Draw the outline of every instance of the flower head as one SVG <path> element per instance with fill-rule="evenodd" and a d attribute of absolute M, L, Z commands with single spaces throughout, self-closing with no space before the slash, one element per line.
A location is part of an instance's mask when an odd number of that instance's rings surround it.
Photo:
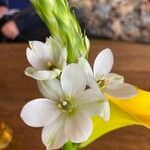
<path fill-rule="evenodd" d="M 47 38 L 46 43 L 41 42 L 37 41 L 33 41 L 29 42 L 30 48 L 27 48 L 26 52 L 27 58 L 32 67 L 28 67 L 25 71 L 25 74 L 35 79 L 40 80 L 54 79 L 55 78 L 59 75 L 61 71 L 66 64 L 67 58 L 67 53 L 66 48 L 64 48 L 54 39 L 50 37 L 51 38 Z"/>
<path fill-rule="evenodd" d="M 94 115 L 99 115 L 106 120 L 109 116 L 109 107 L 108 103 L 103 95 L 99 90 L 90 88 L 86 89 L 87 82 L 85 72 L 79 64 L 70 64 L 63 69 L 60 81 L 56 79 L 52 80 L 42 81 L 38 81 L 38 85 L 41 92 L 46 98 L 38 99 L 31 101 L 25 105 L 21 112 L 21 116 L 25 123 L 31 126 L 36 127 L 44 127 L 42 133 L 42 142 L 46 145 L 47 149 L 57 149 L 64 145 L 65 142 L 69 140 L 75 143 L 79 143 L 87 140 L 90 135 L 92 131 L 92 122 L 90 117 Z"/>
<path fill-rule="evenodd" d="M 123 99 L 131 98 L 137 94 L 137 91 L 135 87 L 129 84 L 125 83 L 124 84 L 124 80 L 123 76 L 119 75 L 115 73 L 110 73 L 111 70 L 114 62 L 114 58 L 111 50 L 107 48 L 101 51 L 96 58 L 94 62 L 93 71 L 92 70 L 88 62 L 85 58 L 81 58 L 80 60 L 80 64 L 84 67 L 87 74 L 88 80 L 88 84 L 90 87 L 100 89 L 105 93 L 114 97 L 117 97 Z"/>

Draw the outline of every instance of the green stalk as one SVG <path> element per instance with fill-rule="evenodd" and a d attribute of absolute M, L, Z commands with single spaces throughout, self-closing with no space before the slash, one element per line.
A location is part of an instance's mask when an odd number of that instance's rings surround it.
<path fill-rule="evenodd" d="M 70 142 L 68 142 L 63 146 L 62 150 L 79 150 L 79 144 L 77 144 Z"/>

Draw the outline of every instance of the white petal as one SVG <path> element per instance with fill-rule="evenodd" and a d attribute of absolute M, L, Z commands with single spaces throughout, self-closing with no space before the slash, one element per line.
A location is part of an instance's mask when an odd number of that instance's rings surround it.
<path fill-rule="evenodd" d="M 33 78 L 33 74 L 38 71 L 38 70 L 32 67 L 27 67 L 24 72 L 25 74 L 25 75 L 29 76 Z"/>
<path fill-rule="evenodd" d="M 93 76 L 93 72 L 91 67 L 88 61 L 86 61 L 88 60 L 83 57 L 80 57 L 79 59 L 79 63 L 83 68 L 86 73 L 91 75 L 92 76 Z"/>
<path fill-rule="evenodd" d="M 87 77 L 87 84 L 90 88 L 95 89 L 99 89 L 99 87 L 94 77 L 89 74 Z"/>
<path fill-rule="evenodd" d="M 60 116 L 52 122 L 47 126 L 44 127 L 42 133 L 42 139 L 43 143 L 47 148 L 47 150 L 56 149 L 58 149 L 62 147 L 65 143 L 67 139 L 65 135 L 65 117 L 61 115 L 62 116 Z"/>
<path fill-rule="evenodd" d="M 54 79 L 59 75 L 61 71 L 57 69 L 52 70 L 54 71 L 43 70 L 39 71 L 32 67 L 28 67 L 27 69 L 26 67 L 25 73 L 26 75 L 31 77 L 37 80 L 43 80 Z"/>
<path fill-rule="evenodd" d="M 69 140 L 75 143 L 79 143 L 83 142 L 87 140 L 91 134 L 93 126 L 92 127 L 92 122 L 89 116 L 86 114 L 82 112 L 76 112 L 73 114 L 69 115 L 66 122 L 65 131 L 66 135 L 68 139 Z"/>
<path fill-rule="evenodd" d="M 46 125 L 50 120 L 54 120 L 59 114 L 60 116 L 60 110 L 58 108 L 57 103 L 54 102 L 50 100 L 46 99 L 37 99 L 33 100 L 27 103 L 23 108 L 21 112 L 21 117 L 26 124 L 33 127 L 42 127 Z"/>
<path fill-rule="evenodd" d="M 79 63 L 82 67 L 86 73 L 87 79 L 87 85 L 90 87 L 95 89 L 99 89 L 98 85 L 94 77 L 92 69 L 89 63 L 84 57 L 80 57 L 79 59 Z"/>
<path fill-rule="evenodd" d="M 124 83 L 124 77 L 115 73 L 109 73 L 106 77 L 106 78 L 109 82 L 108 87 L 111 83 L 111 85 L 116 84 L 120 84 Z"/>
<path fill-rule="evenodd" d="M 45 61 L 47 61 L 40 58 L 39 57 L 36 53 L 36 52 L 32 50 L 29 48 L 27 48 L 26 51 L 26 55 L 29 62 L 33 67 L 39 70 L 46 69 L 47 68 L 46 63 Z"/>
<path fill-rule="evenodd" d="M 110 86 L 104 89 L 104 93 L 105 92 L 109 95 L 114 97 L 122 99 L 126 99 L 131 98 L 137 95 L 137 89 L 132 85 L 125 83 L 121 84 L 118 84 Z"/>
<path fill-rule="evenodd" d="M 33 73 L 32 75 L 31 73 L 31 77 L 32 77 L 37 80 L 48 80 L 49 78 L 52 79 L 53 79 L 58 75 L 54 73 L 56 72 L 51 71 L 43 70 L 42 71 L 38 71 Z"/>
<path fill-rule="evenodd" d="M 63 69 L 61 77 L 61 83 L 63 91 L 66 97 L 67 96 L 71 96 L 80 95 L 78 94 L 82 93 L 86 86 L 86 81 L 87 81 L 85 73 L 81 66 L 78 64 L 71 64 L 67 66 Z"/>
<path fill-rule="evenodd" d="M 109 121 L 110 115 L 110 106 L 108 101 L 106 99 L 101 105 L 101 110 L 100 115 L 104 120 L 105 121 Z"/>
<path fill-rule="evenodd" d="M 62 49 L 63 49 L 59 43 L 54 39 L 51 37 L 49 38 L 47 38 L 46 43 L 47 47 L 48 45 L 49 51 L 51 56 L 50 59 L 55 66 L 57 66 L 57 65 L 59 61 L 60 55 L 61 57 Z"/>
<path fill-rule="evenodd" d="M 77 108 L 85 112 L 91 116 L 95 115 L 99 115 L 103 117 L 105 121 L 106 120 L 110 117 L 108 116 L 110 111 L 108 106 L 106 107 L 105 107 L 107 103 L 109 105 L 107 101 L 105 96 L 104 96 L 100 90 L 90 89 L 88 89 L 84 91 L 77 99 Z"/>
<path fill-rule="evenodd" d="M 58 68 L 62 70 L 66 65 L 67 63 L 67 49 L 65 48 L 63 48 L 58 62 L 57 67 Z"/>
<path fill-rule="evenodd" d="M 90 41 L 87 36 L 85 36 L 85 40 L 86 46 L 87 51 L 89 51 L 90 47 Z"/>
<path fill-rule="evenodd" d="M 62 89 L 60 83 L 61 82 L 57 79 L 52 79 L 54 80 L 39 81 L 37 82 L 38 84 L 39 89 L 43 95 L 43 96 L 47 98 L 58 102 L 59 101 L 61 97 L 63 97 Z"/>
<path fill-rule="evenodd" d="M 50 57 L 50 53 L 48 48 L 46 44 L 42 42 L 38 41 L 30 41 L 29 44 L 31 48 L 36 54 L 39 58 L 47 61 L 47 59 L 48 61 Z"/>
<path fill-rule="evenodd" d="M 99 78 L 101 76 L 105 76 L 111 71 L 113 64 L 114 60 L 113 55 L 111 50 L 107 48 L 107 49 L 102 50 L 98 55 L 95 60 L 94 65 L 94 74 L 95 78 Z"/>
<path fill-rule="evenodd" d="M 90 104 L 88 103 L 92 104 L 93 102 L 97 102 L 105 100 L 105 97 L 100 90 L 92 89 L 86 89 L 82 94 L 77 97 L 77 101 L 76 99 L 78 105 L 79 105 Z"/>

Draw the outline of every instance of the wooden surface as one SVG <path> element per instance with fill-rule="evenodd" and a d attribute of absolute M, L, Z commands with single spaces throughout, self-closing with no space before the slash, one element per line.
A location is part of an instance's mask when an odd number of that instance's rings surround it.
<path fill-rule="evenodd" d="M 14 134 L 12 143 L 10 145 L 6 150 L 45 150 L 45 148 L 42 144 L 40 139 L 41 129 L 35 129 L 25 125 L 19 117 L 22 107 L 30 100 L 41 97 L 41 95 L 37 88 L 36 81 L 24 75 L 25 68 L 29 65 L 26 59 L 25 50 L 28 44 L 2 44 L 0 47 L 0 119 L 4 120 L 13 130 Z M 137 44 L 125 43 L 121 42 L 99 41 L 94 41 L 91 43 L 90 62 L 93 63 L 94 59 L 98 52 L 104 48 L 108 47 L 112 49 L 115 56 L 115 63 L 113 71 L 118 73 L 124 75 L 126 82 L 136 85 L 146 90 L 150 90 L 150 45 Z M 89 146 L 86 150 L 135 150 L 150 150 L 150 130 L 143 127 L 138 126 L 131 126 L 133 127 L 128 127 L 114 131 L 104 136 L 93 143 Z"/>

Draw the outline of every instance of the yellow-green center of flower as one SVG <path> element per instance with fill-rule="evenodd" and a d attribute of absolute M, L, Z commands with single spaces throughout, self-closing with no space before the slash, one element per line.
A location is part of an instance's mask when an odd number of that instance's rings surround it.
<path fill-rule="evenodd" d="M 70 113 L 74 111 L 76 105 L 75 102 L 74 98 L 68 97 L 61 99 L 59 104 L 58 105 L 59 108 L 64 112 L 69 112 Z"/>
<path fill-rule="evenodd" d="M 53 70 L 55 68 L 53 64 L 49 61 L 47 64 L 48 68 L 48 70 Z"/>

